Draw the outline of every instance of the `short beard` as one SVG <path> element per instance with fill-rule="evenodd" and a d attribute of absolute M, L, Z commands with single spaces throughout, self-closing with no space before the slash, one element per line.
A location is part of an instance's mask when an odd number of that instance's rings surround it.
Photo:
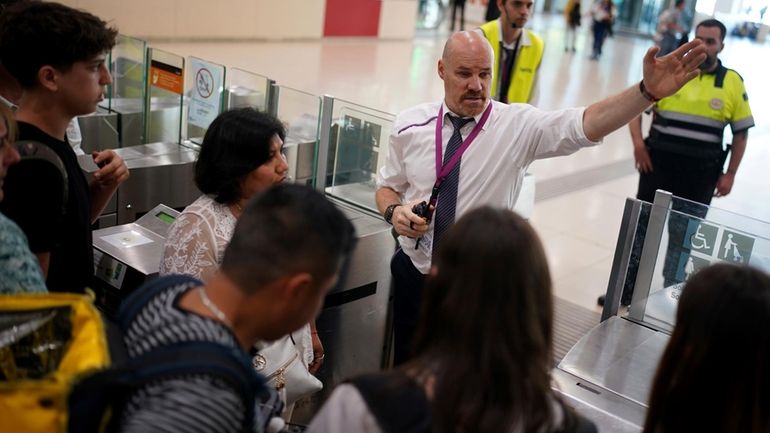
<path fill-rule="evenodd" d="M 715 57 L 713 58 L 707 57 L 707 59 L 699 65 L 699 69 L 704 72 L 708 72 L 712 70 L 716 64 L 717 62 L 717 58 Z"/>

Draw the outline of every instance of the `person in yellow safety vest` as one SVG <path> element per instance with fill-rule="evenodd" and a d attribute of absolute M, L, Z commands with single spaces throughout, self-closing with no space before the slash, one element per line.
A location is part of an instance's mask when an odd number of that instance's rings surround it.
<path fill-rule="evenodd" d="M 506 103 L 528 103 L 533 104 L 537 98 L 537 73 L 543 56 L 544 46 L 544 40 L 531 31 L 524 28 L 532 11 L 533 0 L 496 0 L 501 13 L 499 19 L 488 22 L 478 29 L 490 43 L 494 52 L 494 75 L 491 87 L 491 94 L 493 99 Z"/>
<path fill-rule="evenodd" d="M 656 189 L 664 189 L 677 196 L 708 205 L 713 196 L 724 196 L 730 193 L 735 177 L 746 147 L 749 128 L 755 126 L 743 81 L 738 73 L 723 66 L 717 56 L 722 51 L 726 29 L 722 23 L 712 18 L 697 25 L 695 37 L 705 43 L 708 58 L 700 65 L 701 75 L 689 82 L 673 95 L 658 101 L 653 107 L 653 119 L 648 138 L 642 140 L 641 115 L 629 123 L 636 164 L 640 177 L 637 198 L 652 202 Z M 733 134 L 731 146 L 723 150 L 723 129 L 729 124 Z M 725 172 L 724 162 L 729 152 L 731 157 Z"/>

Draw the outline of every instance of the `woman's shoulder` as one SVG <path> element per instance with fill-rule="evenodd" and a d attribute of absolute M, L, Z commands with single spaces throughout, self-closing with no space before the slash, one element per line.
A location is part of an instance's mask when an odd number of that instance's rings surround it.
<path fill-rule="evenodd" d="M 189 224 L 191 221 L 204 222 L 212 226 L 221 221 L 229 219 L 235 219 L 226 204 L 219 203 L 209 196 L 204 194 L 197 199 L 185 208 L 181 214 L 177 217 L 177 221 L 183 221 Z"/>
<path fill-rule="evenodd" d="M 192 203 L 186 207 L 182 213 L 183 215 L 191 213 L 195 214 L 199 214 L 206 213 L 214 211 L 219 211 L 228 207 L 224 204 L 219 203 L 208 195 L 204 194 L 199 197 Z"/>

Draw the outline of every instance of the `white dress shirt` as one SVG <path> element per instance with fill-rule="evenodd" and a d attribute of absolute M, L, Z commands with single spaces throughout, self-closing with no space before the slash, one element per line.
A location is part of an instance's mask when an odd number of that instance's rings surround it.
<path fill-rule="evenodd" d="M 526 104 L 507 104 L 491 101 L 494 105 L 487 122 L 473 142 L 462 156 L 456 208 L 456 220 L 470 210 L 481 206 L 508 207 L 511 197 L 516 198 L 526 169 L 533 160 L 571 154 L 583 147 L 600 144 L 586 139 L 582 121 L 585 108 L 573 108 L 555 111 L 543 111 Z M 388 187 L 399 193 L 404 204 L 429 199 L 436 178 L 435 155 L 435 122 L 441 103 L 436 102 L 419 105 L 401 112 L 397 117 L 391 133 L 387 158 L 377 177 L 377 187 Z M 399 236 L 399 243 L 419 271 L 427 275 L 431 265 L 433 224 L 415 249 L 415 239 Z M 450 121 L 444 121 L 442 129 L 443 151 L 454 130 Z M 460 130 L 464 140 L 480 118 L 480 114 Z M 448 107 L 444 104 L 444 114 L 450 113 Z"/>

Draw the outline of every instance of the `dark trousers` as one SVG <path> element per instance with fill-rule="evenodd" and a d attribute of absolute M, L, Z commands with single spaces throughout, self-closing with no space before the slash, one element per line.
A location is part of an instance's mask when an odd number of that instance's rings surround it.
<path fill-rule="evenodd" d="M 394 366 L 402 364 L 410 358 L 412 354 L 411 344 L 417 325 L 420 313 L 423 288 L 425 280 L 425 275 L 415 268 L 410 258 L 399 248 L 391 260 L 392 285 L 394 292 L 394 309 L 393 313 L 394 335 Z"/>
<path fill-rule="evenodd" d="M 485 20 L 486 22 L 494 20 L 500 17 L 500 11 L 497 6 L 496 0 L 489 0 L 485 16 Z"/>
<path fill-rule="evenodd" d="M 649 149 L 654 171 L 640 175 L 637 198 L 652 203 L 656 189 L 666 190 L 677 196 L 697 203 L 675 200 L 668 218 L 668 243 L 663 271 L 665 288 L 679 282 L 676 276 L 680 259 L 682 253 L 690 253 L 684 246 L 684 239 L 691 216 L 705 219 L 718 179 L 722 172 L 724 157 L 708 159 L 699 159 L 680 155 L 654 149 Z"/>
<path fill-rule="evenodd" d="M 648 148 L 653 166 L 653 172 L 640 174 L 637 198 L 652 203 L 656 189 L 662 189 L 670 192 L 676 196 L 707 205 L 711 202 L 716 185 L 723 168 L 724 158 L 699 159 Z"/>
<path fill-rule="evenodd" d="M 452 0 L 451 5 L 452 10 L 451 19 L 450 30 L 454 31 L 455 27 L 456 17 L 456 13 L 459 8 L 460 14 L 460 20 L 459 29 L 464 31 L 464 18 L 465 4 L 465 0 Z"/>
<path fill-rule="evenodd" d="M 593 44 L 593 57 L 597 57 L 602 54 L 602 50 L 603 44 L 607 36 L 609 24 L 597 21 L 594 21 L 592 30 L 593 30 L 594 39 Z"/>

